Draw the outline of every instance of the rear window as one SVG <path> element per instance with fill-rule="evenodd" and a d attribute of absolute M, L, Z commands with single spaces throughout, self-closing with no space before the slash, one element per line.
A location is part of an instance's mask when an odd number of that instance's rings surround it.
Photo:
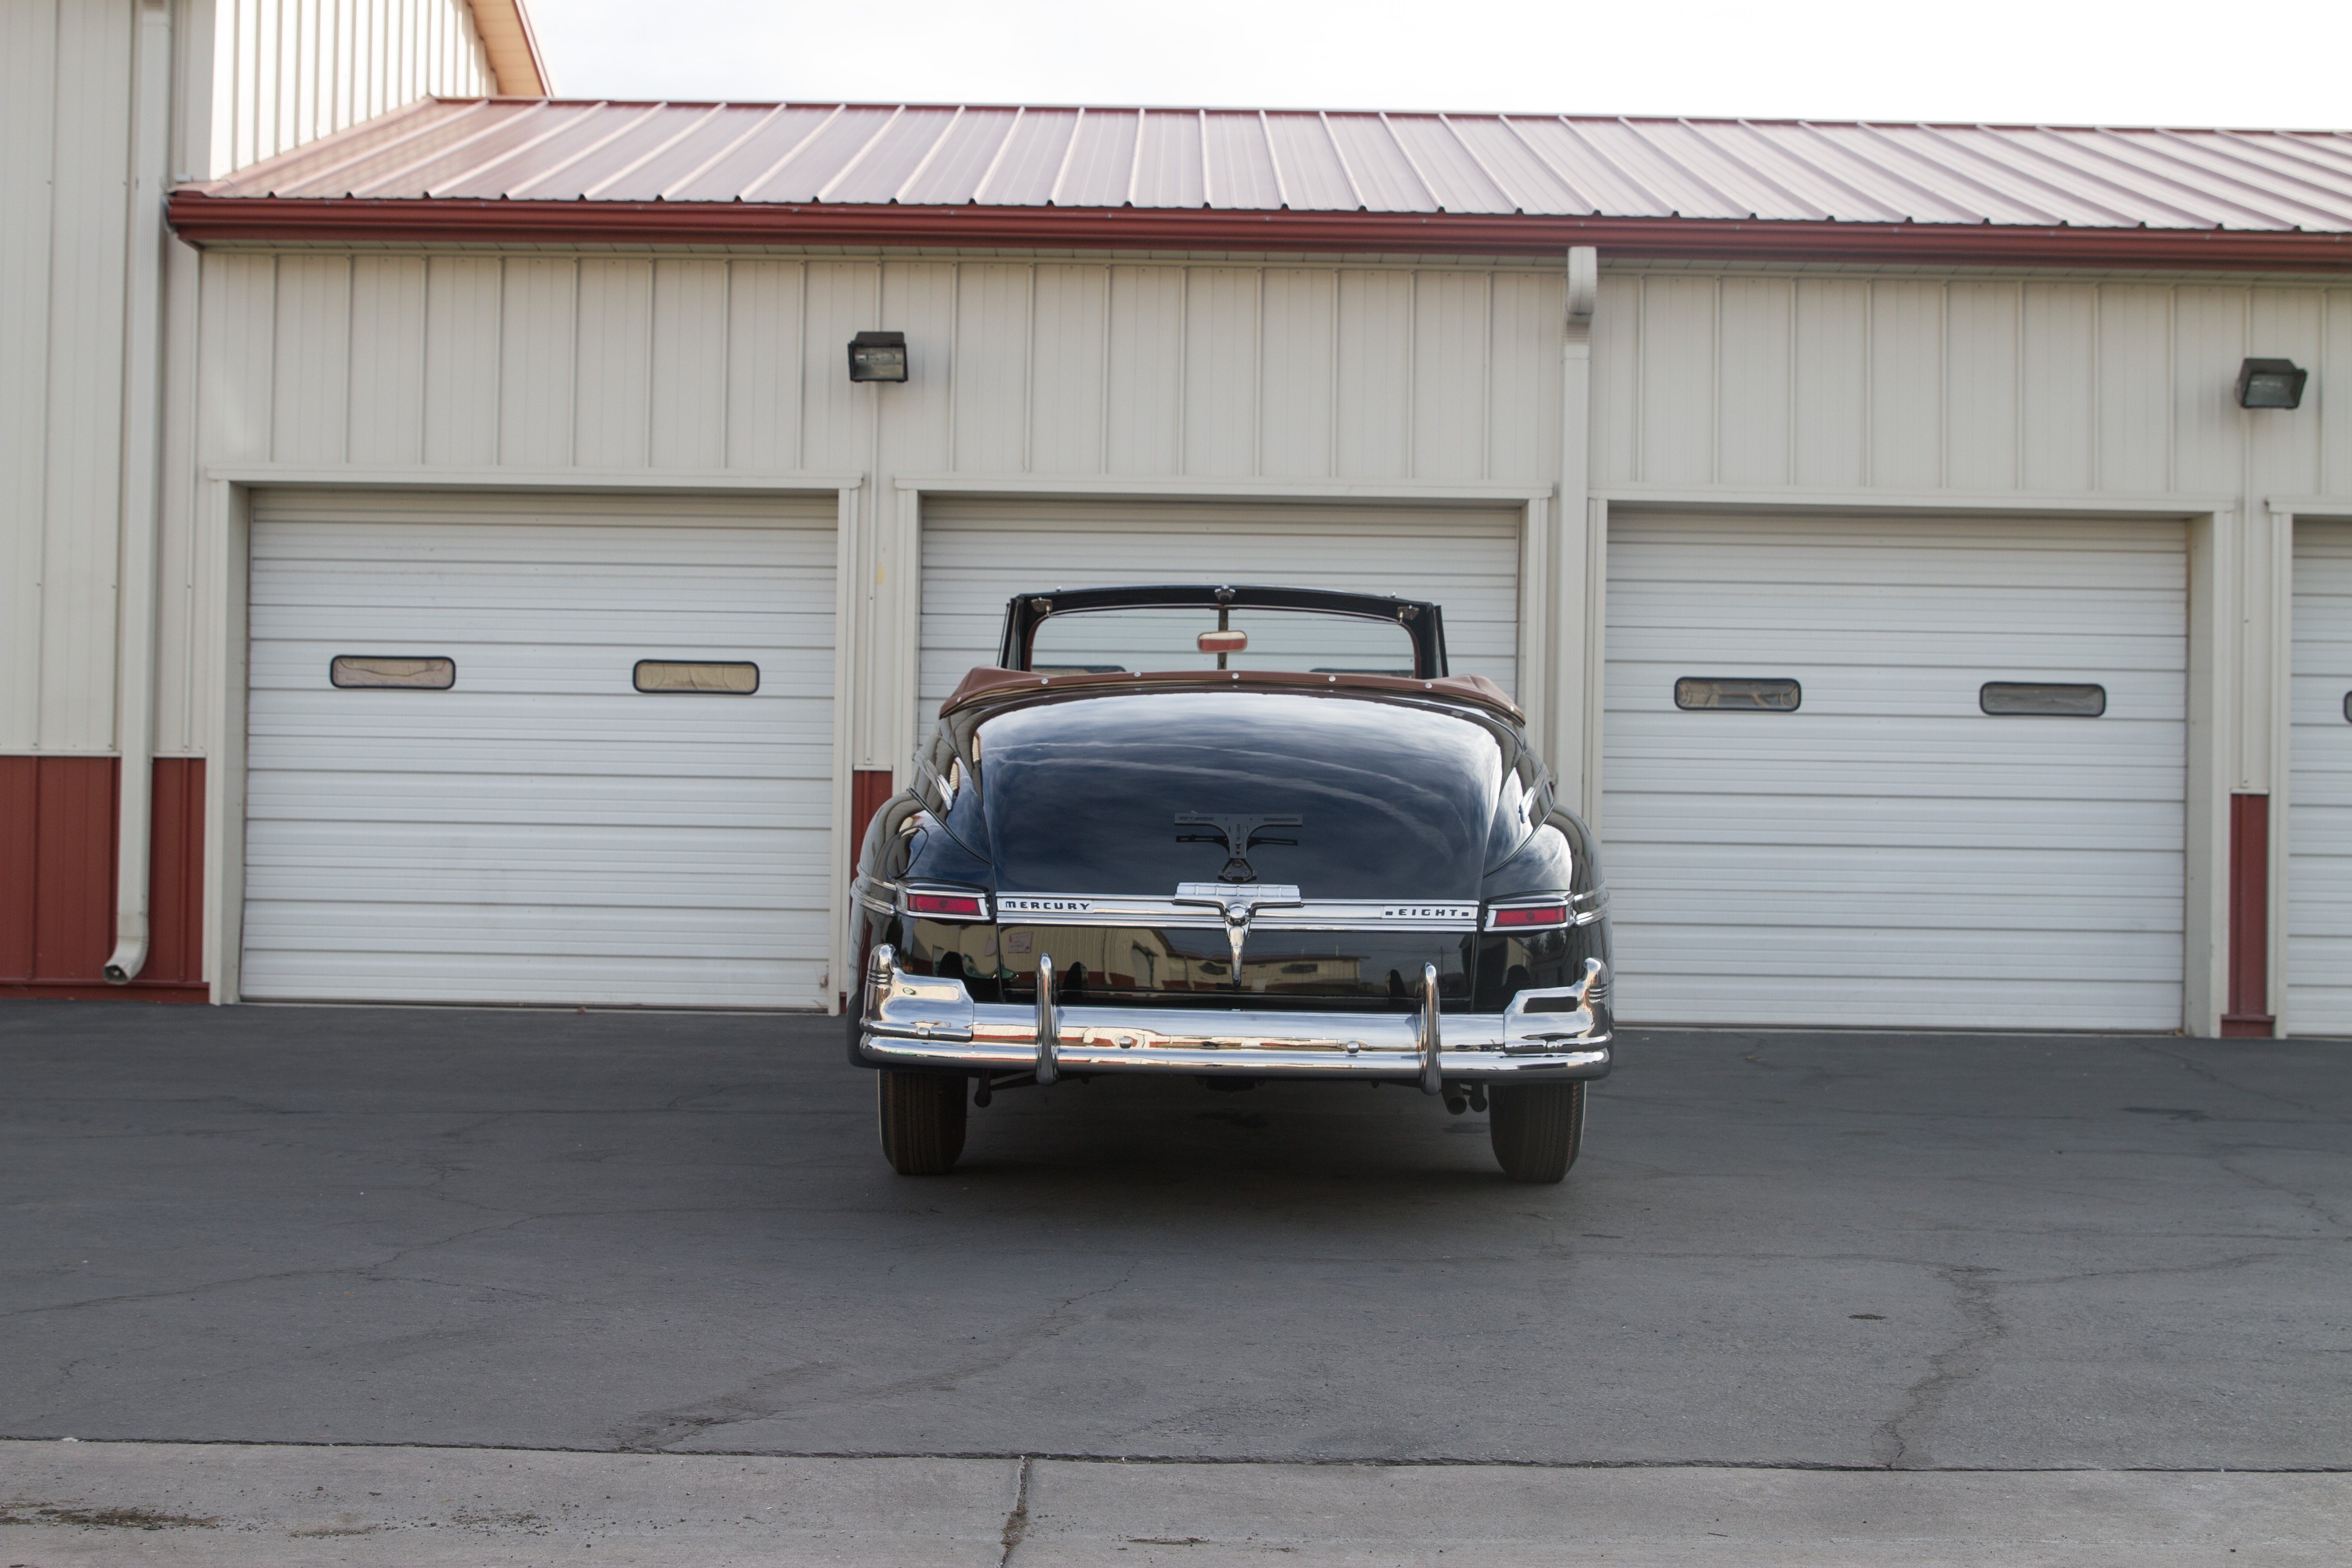
<path fill-rule="evenodd" d="M 1412 677 L 1414 647 L 1407 628 L 1394 621 L 1316 612 L 1260 608 L 1171 607 L 1135 606 L 1066 612 L 1048 616 L 1034 633 L 1029 668 L 1045 673 L 1156 672 L 1225 669 L 1362 673 Z"/>

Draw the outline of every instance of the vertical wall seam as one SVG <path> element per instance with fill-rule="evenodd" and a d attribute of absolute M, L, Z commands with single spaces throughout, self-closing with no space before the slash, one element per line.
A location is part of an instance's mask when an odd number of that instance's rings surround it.
<path fill-rule="evenodd" d="M 810 330 L 808 316 L 807 262 L 803 259 L 792 263 L 793 295 L 792 309 L 796 330 L 796 341 L 801 346 L 794 371 L 796 384 L 793 442 L 793 467 L 797 469 L 806 468 L 807 429 L 809 417 L 808 376 Z"/>
<path fill-rule="evenodd" d="M 1940 282 L 1938 292 L 1939 318 L 1939 354 L 1936 421 L 1938 452 L 1937 489 L 1949 489 L 1950 425 L 1952 400 L 1950 389 L 1952 371 L 1950 316 L 1950 279 Z"/>
<path fill-rule="evenodd" d="M 2012 400 L 2011 489 L 2022 489 L 2026 485 L 2026 439 L 2027 419 L 2026 393 L 2026 287 L 2021 279 L 2013 285 L 2015 305 L 2012 311 Z"/>
<path fill-rule="evenodd" d="M 1035 369 L 1037 352 L 1036 300 L 1038 264 L 1034 258 L 1025 267 L 1026 296 L 1024 330 L 1024 393 L 1022 404 L 1022 472 L 1034 472 L 1034 403 L 1036 385 Z"/>
<path fill-rule="evenodd" d="M 1494 425 L 1493 415 L 1493 384 L 1495 370 L 1495 272 L 1488 270 L 1481 272 L 1483 320 L 1480 340 L 1481 358 L 1481 410 L 1478 472 L 1482 480 L 1490 479 L 1493 471 Z M 1523 514 L 1522 528 L 1528 526 Z"/>
<path fill-rule="evenodd" d="M 736 346 L 732 308 L 737 279 L 733 269 L 737 263 L 734 258 L 721 258 L 719 265 L 719 352 L 718 357 L 719 413 L 719 468 L 723 471 L 735 466 L 737 454 L 734 446 Z M 805 361 L 804 344 L 799 356 Z"/>
<path fill-rule="evenodd" d="M 1633 384 L 1624 415 L 1630 427 L 1632 463 L 1636 482 L 1648 482 L 1650 476 L 1646 457 L 1646 332 L 1648 273 L 1636 275 L 1629 350 Z"/>
<path fill-rule="evenodd" d="M 1253 269 L 1255 283 L 1254 302 L 1253 351 L 1254 364 L 1251 438 L 1252 454 L 1249 472 L 1254 478 L 1264 475 L 1264 426 L 1266 414 L 1265 386 L 1266 355 L 1265 346 L 1265 294 L 1267 266 L 1261 265 Z"/>
<path fill-rule="evenodd" d="M 505 310 L 511 258 L 501 256 L 493 258 L 496 270 L 492 293 L 494 307 L 491 330 L 498 351 L 493 354 L 489 407 L 491 423 L 489 448 L 493 465 L 507 462 L 503 411 L 504 385 L 507 374 L 505 345 Z"/>
<path fill-rule="evenodd" d="M 1097 447 L 1095 472 L 1108 475 L 1111 470 L 1110 456 L 1112 365 L 1113 357 L 1111 340 L 1114 318 L 1112 300 L 1116 268 L 1107 263 L 1095 268 L 1101 278 L 1099 322 L 1100 331 L 1097 353 Z"/>
<path fill-rule="evenodd" d="M 1328 351 L 1327 366 L 1328 385 L 1325 475 L 1336 478 L 1339 473 L 1342 311 L 1340 301 L 1344 269 L 1335 267 L 1329 268 Z"/>
<path fill-rule="evenodd" d="M 1419 284 L 1423 273 L 1416 268 L 1407 270 L 1405 354 L 1405 409 L 1404 470 L 1408 478 L 1419 478 L 1418 415 L 1420 386 L 1418 369 L 1418 328 Z"/>
<path fill-rule="evenodd" d="M 950 472 L 961 471 L 957 412 L 961 399 L 955 395 L 955 378 L 960 369 L 961 304 L 963 278 L 963 264 L 953 260 L 948 265 L 948 324 L 945 351 L 948 363 L 941 368 L 940 375 L 949 391 L 945 434 L 947 467 Z M 879 283 L 877 262 L 877 301 Z"/>
<path fill-rule="evenodd" d="M 1786 281 L 1782 316 L 1782 348 L 1784 362 L 1784 458 L 1781 482 L 1792 485 L 1799 483 L 1801 453 L 1799 436 L 1801 422 L 1798 404 L 1800 380 L 1799 291 L 1801 279 L 1792 279 Z"/>
<path fill-rule="evenodd" d="M 2179 286 L 2176 284 L 2166 288 L 2166 389 L 2165 408 L 2166 428 L 2166 462 L 2165 489 L 2168 494 L 2179 490 L 2178 468 L 2179 407 Z"/>
<path fill-rule="evenodd" d="M 1176 378 L 1174 413 L 1176 426 L 1172 468 L 1175 473 L 1183 474 L 1191 471 L 1189 399 L 1191 346 L 1189 309 L 1193 270 L 1189 265 L 1178 268 L 1177 330 L 1175 349 Z"/>
<path fill-rule="evenodd" d="M 1709 421 L 1709 452 L 1708 482 L 1722 483 L 1721 440 L 1725 388 L 1723 352 L 1723 279 L 1719 274 L 1711 279 L 1710 300 L 1710 394 L 1707 403 Z"/>
<path fill-rule="evenodd" d="M 2105 368 L 2104 354 L 2104 284 L 2093 283 L 2090 292 L 2090 374 L 2091 405 L 2088 440 L 2090 465 L 2090 489 L 2095 493 L 2105 489 L 2105 430 L 2104 422 Z"/>
<path fill-rule="evenodd" d="M 1875 374 L 1876 308 L 1879 297 L 1877 280 L 1864 282 L 1864 333 L 1860 371 L 1862 388 L 1861 472 L 1864 488 L 1874 486 L 1877 473 L 1875 435 L 1877 418 Z"/>

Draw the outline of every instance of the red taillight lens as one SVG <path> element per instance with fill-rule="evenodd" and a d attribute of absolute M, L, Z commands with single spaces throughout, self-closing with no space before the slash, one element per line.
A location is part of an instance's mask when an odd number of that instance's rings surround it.
<path fill-rule="evenodd" d="M 908 912 L 914 914 L 979 919 L 984 916 L 982 900 L 975 896 L 915 892 L 907 896 Z"/>
<path fill-rule="evenodd" d="M 1562 903 L 1500 908 L 1492 911 L 1491 929 L 1524 929 L 1564 926 L 1569 919 L 1567 905 Z"/>

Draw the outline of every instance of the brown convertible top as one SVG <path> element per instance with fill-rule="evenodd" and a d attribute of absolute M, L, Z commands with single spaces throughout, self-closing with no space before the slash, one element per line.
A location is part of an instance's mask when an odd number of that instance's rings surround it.
<path fill-rule="evenodd" d="M 1482 676 L 1465 675 L 1423 679 L 1412 677 L 1270 670 L 1196 670 L 1045 674 L 984 666 L 971 669 L 940 710 L 943 715 L 992 695 L 1020 689 L 1115 691 L 1123 689 L 1223 689 L 1269 690 L 1359 690 L 1370 693 L 1440 697 L 1471 703 L 1523 724 L 1524 714 L 1497 684 Z"/>

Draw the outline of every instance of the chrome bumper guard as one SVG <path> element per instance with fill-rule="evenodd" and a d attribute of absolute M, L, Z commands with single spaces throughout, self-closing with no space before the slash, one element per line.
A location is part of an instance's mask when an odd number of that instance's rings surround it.
<path fill-rule="evenodd" d="M 1582 980 L 1573 987 L 1520 993 L 1503 1014 L 1439 1014 L 1435 966 L 1424 966 L 1421 1007 L 1413 1014 L 1318 1013 L 1200 1007 L 1065 1006 L 1058 998 L 1050 960 L 1041 958 L 1035 1006 L 975 1003 L 961 980 L 907 973 L 887 943 L 871 954 L 864 993 L 860 1051 L 875 1066 L 1033 1073 L 1039 1083 L 1099 1071 L 1408 1081 L 1434 1095 L 1447 1083 L 1503 1083 L 1599 1079 L 1611 1070 L 1613 1027 L 1602 963 L 1587 958 Z"/>

